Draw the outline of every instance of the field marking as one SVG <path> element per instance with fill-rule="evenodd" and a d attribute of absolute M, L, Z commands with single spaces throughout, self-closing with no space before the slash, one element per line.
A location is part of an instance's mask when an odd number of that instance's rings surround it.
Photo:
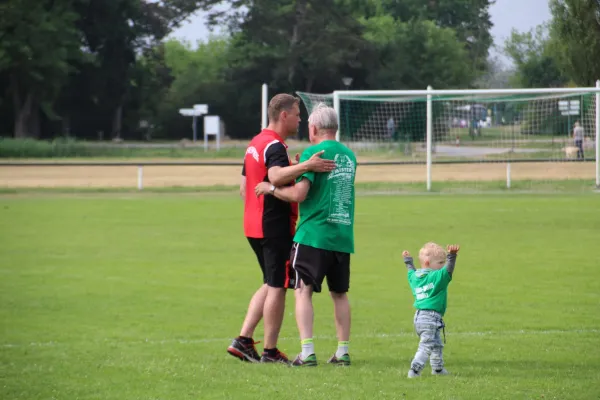
<path fill-rule="evenodd" d="M 548 330 L 524 330 L 502 331 L 486 331 L 464 332 L 447 332 L 447 336 L 505 336 L 528 335 L 547 335 L 577 333 L 600 333 L 600 329 L 571 329 L 567 330 L 553 329 Z M 140 340 L 124 341 L 108 339 L 97 341 L 96 344 L 147 344 L 154 345 L 177 344 L 196 344 L 226 342 L 231 341 L 234 337 L 224 338 L 190 339 Z M 387 333 L 356 335 L 352 335 L 350 339 L 390 339 L 404 337 L 416 337 L 416 333 L 412 332 Z M 72 345 L 75 343 L 69 343 L 50 341 L 45 342 L 34 342 L 22 344 L 1 344 L 0 347 L 5 348 L 44 347 L 51 347 Z M 314 339 L 335 340 L 337 337 L 330 335 L 316 335 Z M 280 337 L 280 341 L 298 340 L 298 337 Z"/>

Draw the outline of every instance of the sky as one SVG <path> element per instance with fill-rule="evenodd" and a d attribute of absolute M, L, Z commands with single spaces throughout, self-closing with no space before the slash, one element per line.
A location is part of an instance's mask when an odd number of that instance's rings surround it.
<path fill-rule="evenodd" d="M 551 16 L 548 3 L 548 0 L 496 0 L 496 3 L 490 7 L 490 12 L 493 25 L 491 32 L 496 46 L 502 46 L 505 40 L 509 35 L 513 28 L 519 31 L 528 31 L 540 24 L 549 20 Z M 179 39 L 183 39 L 194 44 L 199 40 L 203 41 L 207 40 L 210 34 L 209 30 L 205 27 L 206 13 L 198 12 L 187 20 L 180 28 L 173 32 L 170 36 Z M 491 53 L 499 56 L 503 62 L 508 63 L 508 60 L 496 51 L 494 49 Z"/>

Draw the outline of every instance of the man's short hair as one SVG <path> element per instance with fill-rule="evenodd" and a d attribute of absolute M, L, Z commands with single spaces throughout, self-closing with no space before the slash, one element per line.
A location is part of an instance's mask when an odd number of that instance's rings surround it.
<path fill-rule="evenodd" d="M 291 111 L 294 105 L 299 103 L 299 99 L 291 95 L 283 93 L 275 95 L 270 101 L 268 107 L 268 117 L 270 121 L 275 122 L 279 121 L 279 116 L 282 111 Z"/>
<path fill-rule="evenodd" d="M 329 106 L 324 103 L 318 103 L 313 109 L 308 119 L 309 124 L 314 125 L 317 129 L 334 130 L 338 131 L 338 118 L 337 113 L 334 108 Z"/>

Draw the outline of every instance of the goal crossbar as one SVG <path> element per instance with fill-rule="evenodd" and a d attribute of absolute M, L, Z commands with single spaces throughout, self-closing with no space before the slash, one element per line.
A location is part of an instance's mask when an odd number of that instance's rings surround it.
<path fill-rule="evenodd" d="M 598 80 L 595 87 L 553 88 L 502 89 L 449 89 L 435 90 L 430 86 L 425 90 L 349 90 L 335 91 L 331 94 L 334 107 L 338 114 L 338 126 L 340 126 L 340 100 L 351 100 L 359 96 L 385 97 L 390 96 L 425 96 L 427 104 L 426 136 L 427 168 L 426 177 L 427 191 L 431 190 L 432 179 L 431 175 L 432 163 L 432 102 L 439 96 L 475 96 L 498 95 L 540 95 L 547 94 L 560 95 L 595 94 L 595 163 L 596 187 L 600 190 L 600 80 Z M 335 139 L 340 140 L 340 132 L 338 128 Z"/>

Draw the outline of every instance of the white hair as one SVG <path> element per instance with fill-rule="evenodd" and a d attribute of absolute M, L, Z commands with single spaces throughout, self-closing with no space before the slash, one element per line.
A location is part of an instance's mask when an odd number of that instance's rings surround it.
<path fill-rule="evenodd" d="M 334 108 L 330 107 L 324 103 L 320 102 L 313 109 L 308 119 L 309 124 L 314 125 L 317 129 L 336 130 L 338 129 L 338 120 L 337 113 Z"/>

